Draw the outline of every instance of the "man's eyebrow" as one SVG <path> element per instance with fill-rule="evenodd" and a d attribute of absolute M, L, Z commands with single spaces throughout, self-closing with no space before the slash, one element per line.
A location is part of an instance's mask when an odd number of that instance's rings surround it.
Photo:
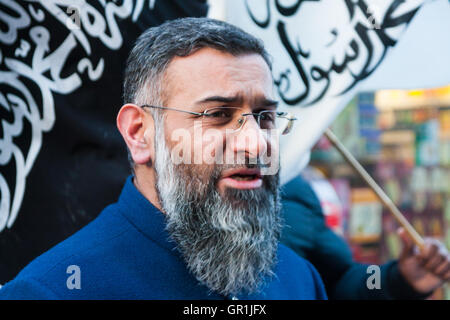
<path fill-rule="evenodd" d="M 229 97 L 223 96 L 212 96 L 201 100 L 196 103 L 197 104 L 201 104 L 207 102 L 213 102 L 232 103 L 238 103 L 243 101 L 243 98 L 239 96 L 233 96 Z M 256 99 L 255 103 L 256 105 L 267 106 L 273 106 L 277 107 L 279 103 L 280 102 L 275 100 L 264 98 L 260 98 L 262 99 Z"/>
<path fill-rule="evenodd" d="M 196 104 L 200 104 L 208 102 L 216 102 L 229 103 L 242 102 L 242 97 L 236 96 L 227 97 L 225 96 L 210 96 L 212 97 L 208 97 L 197 102 Z"/>
<path fill-rule="evenodd" d="M 274 106 L 275 108 L 278 107 L 279 101 L 268 99 L 263 99 L 260 104 L 264 106 Z"/>

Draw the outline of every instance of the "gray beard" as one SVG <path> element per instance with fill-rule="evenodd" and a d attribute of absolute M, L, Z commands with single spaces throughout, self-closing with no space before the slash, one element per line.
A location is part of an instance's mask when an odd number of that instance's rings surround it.
<path fill-rule="evenodd" d="M 166 214 L 167 230 L 176 244 L 190 271 L 200 283 L 204 284 L 212 291 L 225 295 L 250 294 L 260 290 L 264 281 L 274 275 L 272 269 L 276 262 L 277 247 L 282 223 L 280 213 L 279 180 L 278 174 L 273 176 L 263 176 L 263 187 L 251 190 L 226 189 L 225 195 L 221 196 L 215 187 L 223 169 L 238 166 L 228 165 L 188 165 L 184 164 L 174 165 L 170 157 L 170 153 L 163 138 L 156 139 L 155 169 L 157 176 L 157 190 L 161 207 Z"/>

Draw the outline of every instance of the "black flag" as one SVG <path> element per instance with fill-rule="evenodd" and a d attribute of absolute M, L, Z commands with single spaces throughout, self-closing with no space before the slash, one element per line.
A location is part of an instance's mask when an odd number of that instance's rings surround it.
<path fill-rule="evenodd" d="M 105 206 L 116 201 L 126 177 L 130 172 L 124 143 L 115 125 L 115 119 L 122 102 L 122 86 L 125 61 L 136 38 L 147 28 L 175 18 L 189 16 L 205 16 L 207 12 L 206 0 L 131 0 L 65 1 L 61 0 L 25 1 L 4 0 L 0 2 L 0 246 L 0 285 L 10 280 L 31 260 L 93 220 Z"/>

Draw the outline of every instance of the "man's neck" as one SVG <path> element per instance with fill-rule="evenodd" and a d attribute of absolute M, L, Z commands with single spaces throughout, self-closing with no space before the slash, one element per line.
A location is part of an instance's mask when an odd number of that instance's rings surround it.
<path fill-rule="evenodd" d="M 159 199 L 157 195 L 156 187 L 156 181 L 155 177 L 153 173 L 149 173 L 148 175 L 139 174 L 135 171 L 135 175 L 133 178 L 133 183 L 139 192 L 154 206 L 163 213 Z"/>

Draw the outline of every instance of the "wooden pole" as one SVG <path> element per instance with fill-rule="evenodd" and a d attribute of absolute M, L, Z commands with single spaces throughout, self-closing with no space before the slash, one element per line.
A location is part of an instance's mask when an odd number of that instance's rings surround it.
<path fill-rule="evenodd" d="M 325 135 L 330 142 L 339 152 L 344 158 L 354 169 L 359 175 L 369 186 L 375 193 L 380 200 L 389 210 L 393 215 L 397 222 L 403 227 L 414 242 L 422 251 L 424 247 L 424 241 L 422 238 L 407 220 L 391 200 L 361 165 L 345 147 L 338 139 L 330 129 L 325 130 Z"/>

